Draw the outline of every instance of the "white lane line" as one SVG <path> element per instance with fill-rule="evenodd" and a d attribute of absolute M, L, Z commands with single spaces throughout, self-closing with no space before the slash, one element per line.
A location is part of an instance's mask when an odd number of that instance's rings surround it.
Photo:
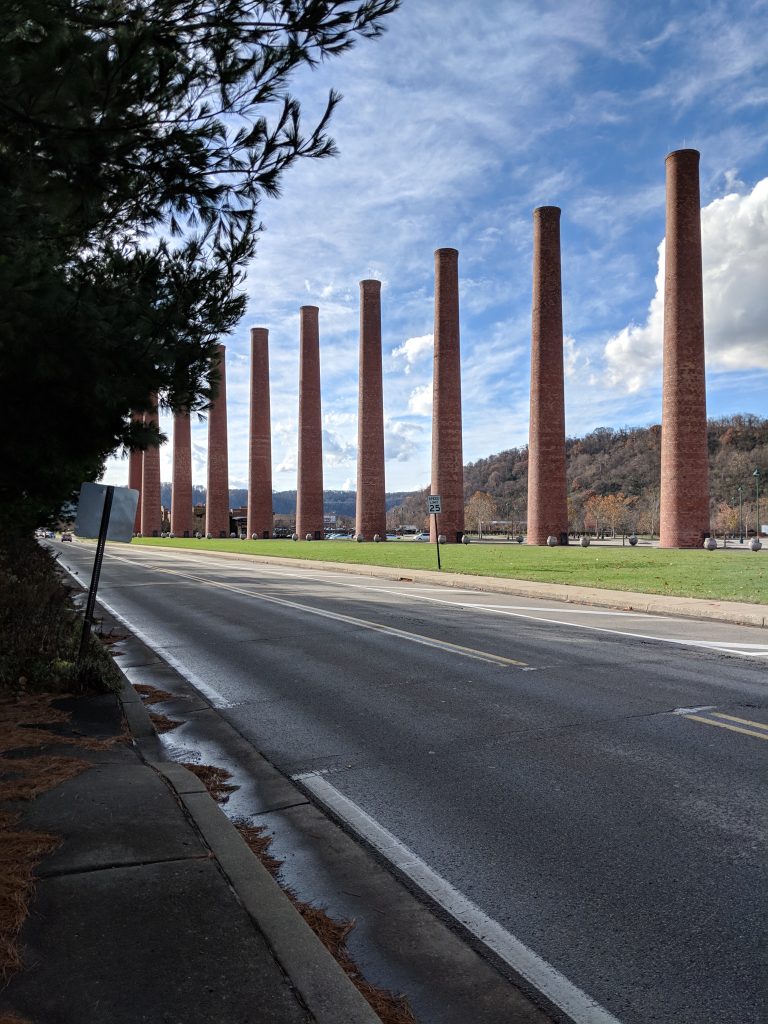
<path fill-rule="evenodd" d="M 699 641 L 637 633 L 608 627 L 552 618 L 543 618 L 531 612 L 544 612 L 548 614 L 582 614 L 633 615 L 646 619 L 657 619 L 671 622 L 688 621 L 643 613 L 630 613 L 592 609 L 552 609 L 523 606 L 460 602 L 433 597 L 408 588 L 406 594 L 420 600 L 455 608 L 460 604 L 466 608 L 531 620 L 540 623 L 559 625 L 639 639 L 712 650 L 722 653 L 746 657 L 768 657 L 768 645 L 721 641 Z M 399 594 L 396 587 L 368 586 L 345 581 L 338 581 L 339 586 L 389 594 Z M 461 591 L 454 590 L 453 594 L 477 596 L 477 591 Z M 308 579 L 317 578 L 320 574 L 294 574 L 299 578 Z M 759 648 L 752 651 L 744 648 Z"/>
<path fill-rule="evenodd" d="M 602 616 L 627 617 L 639 617 L 645 619 L 662 619 L 675 622 L 684 621 L 667 616 L 653 614 L 640 611 L 612 610 L 596 608 L 575 608 L 571 607 L 563 608 L 540 607 L 524 605 L 494 604 L 484 602 L 471 605 L 471 607 L 492 609 L 501 608 L 517 611 L 524 611 L 551 614 L 595 615 Z"/>
<path fill-rule="evenodd" d="M 374 585 L 364 582 L 350 582 L 349 574 L 316 572 L 280 571 L 282 567 L 269 567 L 259 564 L 259 572 L 266 568 L 265 574 L 270 574 L 279 578 L 283 576 L 294 579 L 320 580 L 333 582 L 340 586 L 370 592 L 403 595 L 410 595 L 428 600 L 427 594 L 446 594 L 446 587 L 413 584 L 405 588 L 398 586 L 403 581 L 395 580 L 382 580 Z M 451 597 L 471 597 L 480 603 L 461 601 L 440 601 L 454 606 L 462 604 L 470 608 L 496 608 L 553 614 L 595 615 L 625 617 L 637 617 L 645 619 L 662 619 L 668 622 L 685 622 L 689 621 L 670 616 L 639 611 L 593 608 L 557 607 L 541 607 L 525 605 L 490 604 L 482 600 L 482 594 L 476 590 L 450 587 Z"/>
<path fill-rule="evenodd" d="M 506 930 L 431 868 L 395 836 L 321 776 L 313 772 L 293 776 L 322 803 L 375 849 L 555 1006 L 569 1017 L 573 1024 L 620 1024 L 617 1019 L 516 937 Z"/>
<path fill-rule="evenodd" d="M 674 709 L 671 713 L 672 715 L 685 716 L 699 712 L 715 710 L 716 706 L 710 705 L 708 706 L 684 707 Z"/>
<path fill-rule="evenodd" d="M 125 618 L 112 606 L 101 597 L 97 597 L 97 601 L 115 618 L 171 667 L 177 671 L 207 698 L 214 707 L 222 709 L 234 706 L 207 682 L 193 671 L 187 664 L 178 659 L 166 648 L 161 647 L 132 621 Z"/>
<path fill-rule="evenodd" d="M 164 573 L 244 596 L 251 599 L 294 609 L 310 614 L 370 630 L 449 653 L 501 666 L 527 667 L 527 663 L 517 660 L 413 633 L 390 626 L 318 608 L 289 600 L 268 595 L 174 569 L 163 567 L 156 567 L 158 572 Z"/>
<path fill-rule="evenodd" d="M 565 626 L 572 628 L 606 633 L 614 635 L 675 645 L 699 648 L 749 658 L 768 658 L 768 646 L 763 650 L 744 650 L 745 647 L 758 646 L 729 641 L 700 641 L 638 633 L 599 625 L 592 625 L 567 619 L 543 618 L 535 614 L 526 606 L 518 606 L 483 604 L 472 604 L 471 608 L 495 614 L 524 619 L 540 623 Z M 425 594 L 413 591 L 409 588 L 406 593 L 419 600 L 456 608 L 457 602 L 443 598 L 431 597 Z M 342 586 L 381 592 L 399 594 L 396 587 L 372 587 L 345 581 L 338 584 Z M 271 571 L 276 575 L 289 575 L 294 578 L 310 579 L 315 578 L 321 574 L 289 573 L 279 573 L 280 566 Z M 668 621 L 681 621 L 676 619 L 671 620 L 664 616 L 654 616 L 642 614 L 642 618 L 656 618 Z M 453 590 L 454 594 L 464 594 L 477 595 L 477 591 L 465 591 Z M 570 609 L 557 609 L 555 614 L 567 614 Z M 546 609 L 551 612 L 556 610 Z"/>
<path fill-rule="evenodd" d="M 215 689 L 167 650 L 158 646 L 151 637 L 120 613 L 102 597 L 97 595 L 97 602 L 105 609 L 132 634 L 140 640 L 170 666 L 176 670 L 203 694 L 215 708 L 228 708 L 234 706 Z M 60 562 L 63 568 L 75 578 L 75 571 L 65 564 Z"/>

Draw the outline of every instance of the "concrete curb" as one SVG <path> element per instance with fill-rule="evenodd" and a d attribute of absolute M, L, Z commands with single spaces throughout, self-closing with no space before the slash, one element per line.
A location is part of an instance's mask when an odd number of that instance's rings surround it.
<path fill-rule="evenodd" d="M 409 569 L 312 560 L 198 549 L 173 548 L 177 551 L 191 550 L 207 555 L 281 566 L 337 572 L 398 581 L 427 582 L 434 585 L 568 603 L 619 610 L 627 610 L 768 628 L 768 605 L 651 594 L 627 591 L 617 591 L 563 584 L 556 584 L 497 577 L 487 577 L 418 569 Z"/>
<path fill-rule="evenodd" d="M 239 900 L 266 940 L 276 959 L 298 992 L 317 1024 L 380 1024 L 380 1020 L 284 893 L 195 775 L 178 763 L 153 760 L 145 755 L 145 762 L 165 780 L 202 836 Z M 119 696 L 129 729 L 142 753 L 147 741 L 154 745 L 157 736 L 145 705 L 121 670 L 124 684 Z"/>
<path fill-rule="evenodd" d="M 380 1020 L 350 981 L 342 969 L 292 905 L 282 890 L 194 775 L 177 764 L 152 761 L 151 766 L 165 778 L 194 822 L 242 904 L 266 939 L 273 953 L 318 1024 L 380 1024 Z"/>
<path fill-rule="evenodd" d="M 195 775 L 178 763 L 157 760 L 151 756 L 162 749 L 145 705 L 117 661 L 112 658 L 122 677 L 122 686 L 118 696 L 130 732 L 146 764 L 161 775 L 180 802 L 209 848 L 240 902 L 266 940 L 274 956 L 297 991 L 317 1024 L 381 1024 L 380 1020 L 284 893 Z M 82 588 L 83 582 L 72 577 Z"/>

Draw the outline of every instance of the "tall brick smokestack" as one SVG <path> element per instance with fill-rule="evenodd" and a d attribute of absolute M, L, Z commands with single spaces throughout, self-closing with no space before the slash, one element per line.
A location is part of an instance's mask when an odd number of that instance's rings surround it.
<path fill-rule="evenodd" d="M 386 539 L 385 471 L 382 374 L 380 281 L 376 280 L 360 281 L 360 343 L 359 368 L 358 447 L 355 533 L 371 541 L 376 534 Z"/>
<path fill-rule="evenodd" d="M 225 345 L 217 345 L 219 381 L 217 396 L 210 406 L 208 417 L 208 463 L 206 505 L 206 534 L 211 534 L 212 538 L 228 537 L 230 530 L 229 501 L 227 413 Z"/>
<path fill-rule="evenodd" d="M 687 548 L 699 546 L 709 530 L 708 444 L 707 440 L 699 171 L 699 154 L 697 150 L 685 149 L 670 153 L 666 159 L 666 222 L 660 516 L 660 547 Z"/>
<path fill-rule="evenodd" d="M 249 537 L 255 536 L 262 539 L 271 537 L 273 518 L 272 495 L 272 464 L 268 330 L 263 328 L 253 328 L 250 333 L 251 342 L 249 469 L 249 481 L 247 515 L 247 531 Z"/>
<path fill-rule="evenodd" d="M 139 499 L 137 505 L 133 531 L 135 533 L 141 532 L 141 516 L 142 512 L 141 499 L 143 464 L 143 452 L 139 450 L 130 451 L 129 460 L 128 487 L 139 491 Z M 132 412 L 132 421 L 142 423 L 144 418 L 144 414 L 139 412 Z"/>
<path fill-rule="evenodd" d="M 162 524 L 161 501 L 160 457 L 159 447 L 149 447 L 143 452 L 142 467 L 142 478 L 140 504 L 141 510 L 141 532 L 144 537 L 160 536 Z M 145 414 L 145 422 L 158 426 L 157 398 L 153 395 L 152 402 L 152 411 Z"/>
<path fill-rule="evenodd" d="M 193 531 L 192 484 L 191 431 L 189 412 L 180 412 L 174 416 L 173 439 L 173 459 L 171 513 L 171 531 L 178 537 L 189 537 Z"/>
<path fill-rule="evenodd" d="M 304 539 L 308 533 L 318 540 L 323 538 L 323 488 L 322 433 L 319 346 L 318 306 L 303 306 L 300 310 L 300 362 L 299 407 L 298 470 L 297 488 L 296 531 L 299 538 Z"/>
<path fill-rule="evenodd" d="M 527 544 L 545 545 L 549 536 L 555 537 L 559 544 L 568 544 L 568 519 L 565 450 L 565 433 L 560 228 L 560 209 L 556 207 L 540 207 L 533 211 L 534 242 L 533 259 L 532 327 L 528 488 Z"/>
<path fill-rule="evenodd" d="M 438 532 L 445 535 L 448 543 L 460 542 L 464 529 L 464 502 L 459 312 L 458 275 L 458 251 L 452 248 L 443 248 L 435 251 L 435 304 L 431 488 L 433 494 L 440 494 L 442 501 L 442 511 L 438 519 Z M 435 540 L 435 518 L 430 516 L 430 537 Z"/>

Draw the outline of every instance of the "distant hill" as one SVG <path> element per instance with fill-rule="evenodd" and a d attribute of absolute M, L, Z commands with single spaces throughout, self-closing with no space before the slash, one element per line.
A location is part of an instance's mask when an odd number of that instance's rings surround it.
<path fill-rule="evenodd" d="M 661 425 L 638 428 L 598 428 L 582 437 L 566 439 L 567 476 L 572 528 L 582 528 L 586 508 L 593 497 L 622 495 L 631 509 L 631 527 L 655 533 L 658 521 Z M 741 485 L 745 522 L 754 522 L 755 468 L 761 469 L 764 490 L 763 521 L 768 521 L 768 419 L 747 413 L 708 420 L 712 522 L 721 510 L 738 508 L 738 489 Z M 527 502 L 528 446 L 506 450 L 464 466 L 465 501 L 480 490 L 494 498 L 497 518 L 524 524 Z M 422 526 L 426 520 L 426 497 L 429 487 L 413 492 L 390 492 L 386 497 L 387 511 L 395 510 L 392 521 Z M 324 491 L 324 512 L 351 518 L 355 516 L 355 491 Z M 295 514 L 296 491 L 273 492 L 273 507 L 276 514 L 291 515 Z M 236 508 L 247 504 L 246 489 L 231 489 L 230 506 Z M 166 507 L 170 507 L 171 484 L 161 484 L 161 502 Z M 193 503 L 205 503 L 205 488 L 194 487 Z"/>
<path fill-rule="evenodd" d="M 328 514 L 355 517 L 356 491 L 329 490 L 324 492 L 324 511 Z M 273 510 L 275 514 L 294 515 L 296 504 L 296 490 L 273 492 Z M 237 488 L 229 491 L 231 508 L 245 507 L 247 501 L 247 489 Z M 386 506 L 387 510 L 400 505 L 410 492 L 391 492 L 386 495 Z M 161 504 L 166 508 L 170 508 L 171 498 L 171 482 L 163 482 L 161 486 Z M 205 504 L 205 487 L 193 486 L 193 504 Z"/>
<path fill-rule="evenodd" d="M 632 509 L 631 527 L 654 533 L 658 525 L 661 425 L 640 428 L 598 428 L 583 437 L 566 439 L 567 478 L 572 528 L 580 529 L 583 524 L 585 510 L 591 498 L 622 494 Z M 732 511 L 738 509 L 738 489 L 741 485 L 745 522 L 754 522 L 755 468 L 760 468 L 763 482 L 762 522 L 768 521 L 768 420 L 749 413 L 708 420 L 711 502 L 713 523 L 721 508 L 726 506 Z M 527 504 L 528 450 L 527 446 L 505 450 L 464 466 L 464 491 L 467 502 L 478 490 L 494 498 L 498 518 L 524 524 Z M 400 521 L 422 524 L 428 489 L 424 488 L 406 499 L 398 514 Z"/>

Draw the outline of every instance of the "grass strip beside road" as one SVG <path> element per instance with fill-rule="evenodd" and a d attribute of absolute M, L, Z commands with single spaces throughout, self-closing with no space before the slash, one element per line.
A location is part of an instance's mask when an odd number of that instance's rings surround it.
<path fill-rule="evenodd" d="M 768 558 L 761 553 L 734 551 L 678 550 L 641 547 L 576 546 L 545 548 L 503 544 L 489 545 L 442 545 L 441 552 L 442 569 L 447 572 L 655 594 L 768 604 Z M 376 565 L 402 569 L 437 569 L 434 545 L 409 541 L 361 544 L 350 541 L 224 540 L 152 538 L 135 538 L 131 543 L 150 546 L 292 558 L 351 564 Z"/>

